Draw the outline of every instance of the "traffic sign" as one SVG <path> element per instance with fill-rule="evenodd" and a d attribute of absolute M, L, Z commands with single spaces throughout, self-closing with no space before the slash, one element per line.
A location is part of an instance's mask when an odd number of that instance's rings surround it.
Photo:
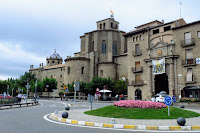
<path fill-rule="evenodd" d="M 87 99 L 87 100 L 89 103 L 93 103 L 95 100 L 94 96 L 90 95 L 89 95 Z"/>
<path fill-rule="evenodd" d="M 172 103 L 172 98 L 169 96 L 165 97 L 165 100 L 164 101 L 167 106 L 170 106 Z"/>
<path fill-rule="evenodd" d="M 99 88 L 96 88 L 96 92 L 99 92 Z"/>
<path fill-rule="evenodd" d="M 174 95 L 172 98 L 173 103 L 177 102 L 176 101 L 176 97 Z"/>

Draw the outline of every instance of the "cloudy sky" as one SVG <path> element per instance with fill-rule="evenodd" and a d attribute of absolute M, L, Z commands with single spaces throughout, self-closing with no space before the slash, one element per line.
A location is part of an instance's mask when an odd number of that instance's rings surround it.
<path fill-rule="evenodd" d="M 199 16 L 200 8 L 199 9 L 200 2 L 197 0 L 126 0 L 0 0 L 0 79 L 4 80 L 8 78 L 18 78 L 25 73 L 24 72 L 29 70 L 30 65 L 34 65 L 34 67 L 38 67 L 40 62 L 46 64 L 46 57 L 53 53 L 54 49 L 65 59 L 68 56 L 80 51 L 80 40 L 79 36 L 84 35 L 85 32 L 88 32 L 96 29 L 96 21 L 98 21 L 109 17 L 111 8 L 113 10 L 116 21 L 120 22 L 119 29 L 128 32 L 134 29 L 134 27 L 154 20 L 160 20 L 164 19 L 165 22 L 169 22 L 180 18 L 180 2 L 182 2 L 181 15 L 187 23 L 200 20 L 200 14 Z"/>

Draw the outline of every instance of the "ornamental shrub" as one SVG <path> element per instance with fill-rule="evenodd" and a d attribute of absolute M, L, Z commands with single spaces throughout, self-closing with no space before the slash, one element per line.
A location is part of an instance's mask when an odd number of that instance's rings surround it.
<path fill-rule="evenodd" d="M 154 109 L 166 108 L 167 106 L 163 103 L 150 101 L 146 101 L 132 100 L 120 100 L 122 101 L 114 102 L 114 106 L 122 107 L 131 108 L 156 108 Z"/>

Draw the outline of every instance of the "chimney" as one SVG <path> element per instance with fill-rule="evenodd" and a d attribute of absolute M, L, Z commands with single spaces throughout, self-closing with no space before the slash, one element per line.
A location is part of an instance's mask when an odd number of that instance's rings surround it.
<path fill-rule="evenodd" d="M 162 19 L 162 23 L 164 24 L 164 19 Z"/>

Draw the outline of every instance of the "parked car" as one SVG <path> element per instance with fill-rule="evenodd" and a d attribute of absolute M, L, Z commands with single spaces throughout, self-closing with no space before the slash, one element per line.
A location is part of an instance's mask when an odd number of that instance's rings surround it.
<path fill-rule="evenodd" d="M 25 100 L 27 98 L 27 94 L 23 94 L 22 98 Z"/>
<path fill-rule="evenodd" d="M 0 98 L 4 98 L 4 94 L 0 94 Z M 9 95 L 7 96 L 5 97 L 7 98 L 11 98 L 13 97 Z"/>
<path fill-rule="evenodd" d="M 165 97 L 168 96 L 166 92 L 162 91 L 161 92 L 155 95 L 155 97 L 153 97 L 152 96 L 151 101 L 158 102 L 164 102 Z"/>

